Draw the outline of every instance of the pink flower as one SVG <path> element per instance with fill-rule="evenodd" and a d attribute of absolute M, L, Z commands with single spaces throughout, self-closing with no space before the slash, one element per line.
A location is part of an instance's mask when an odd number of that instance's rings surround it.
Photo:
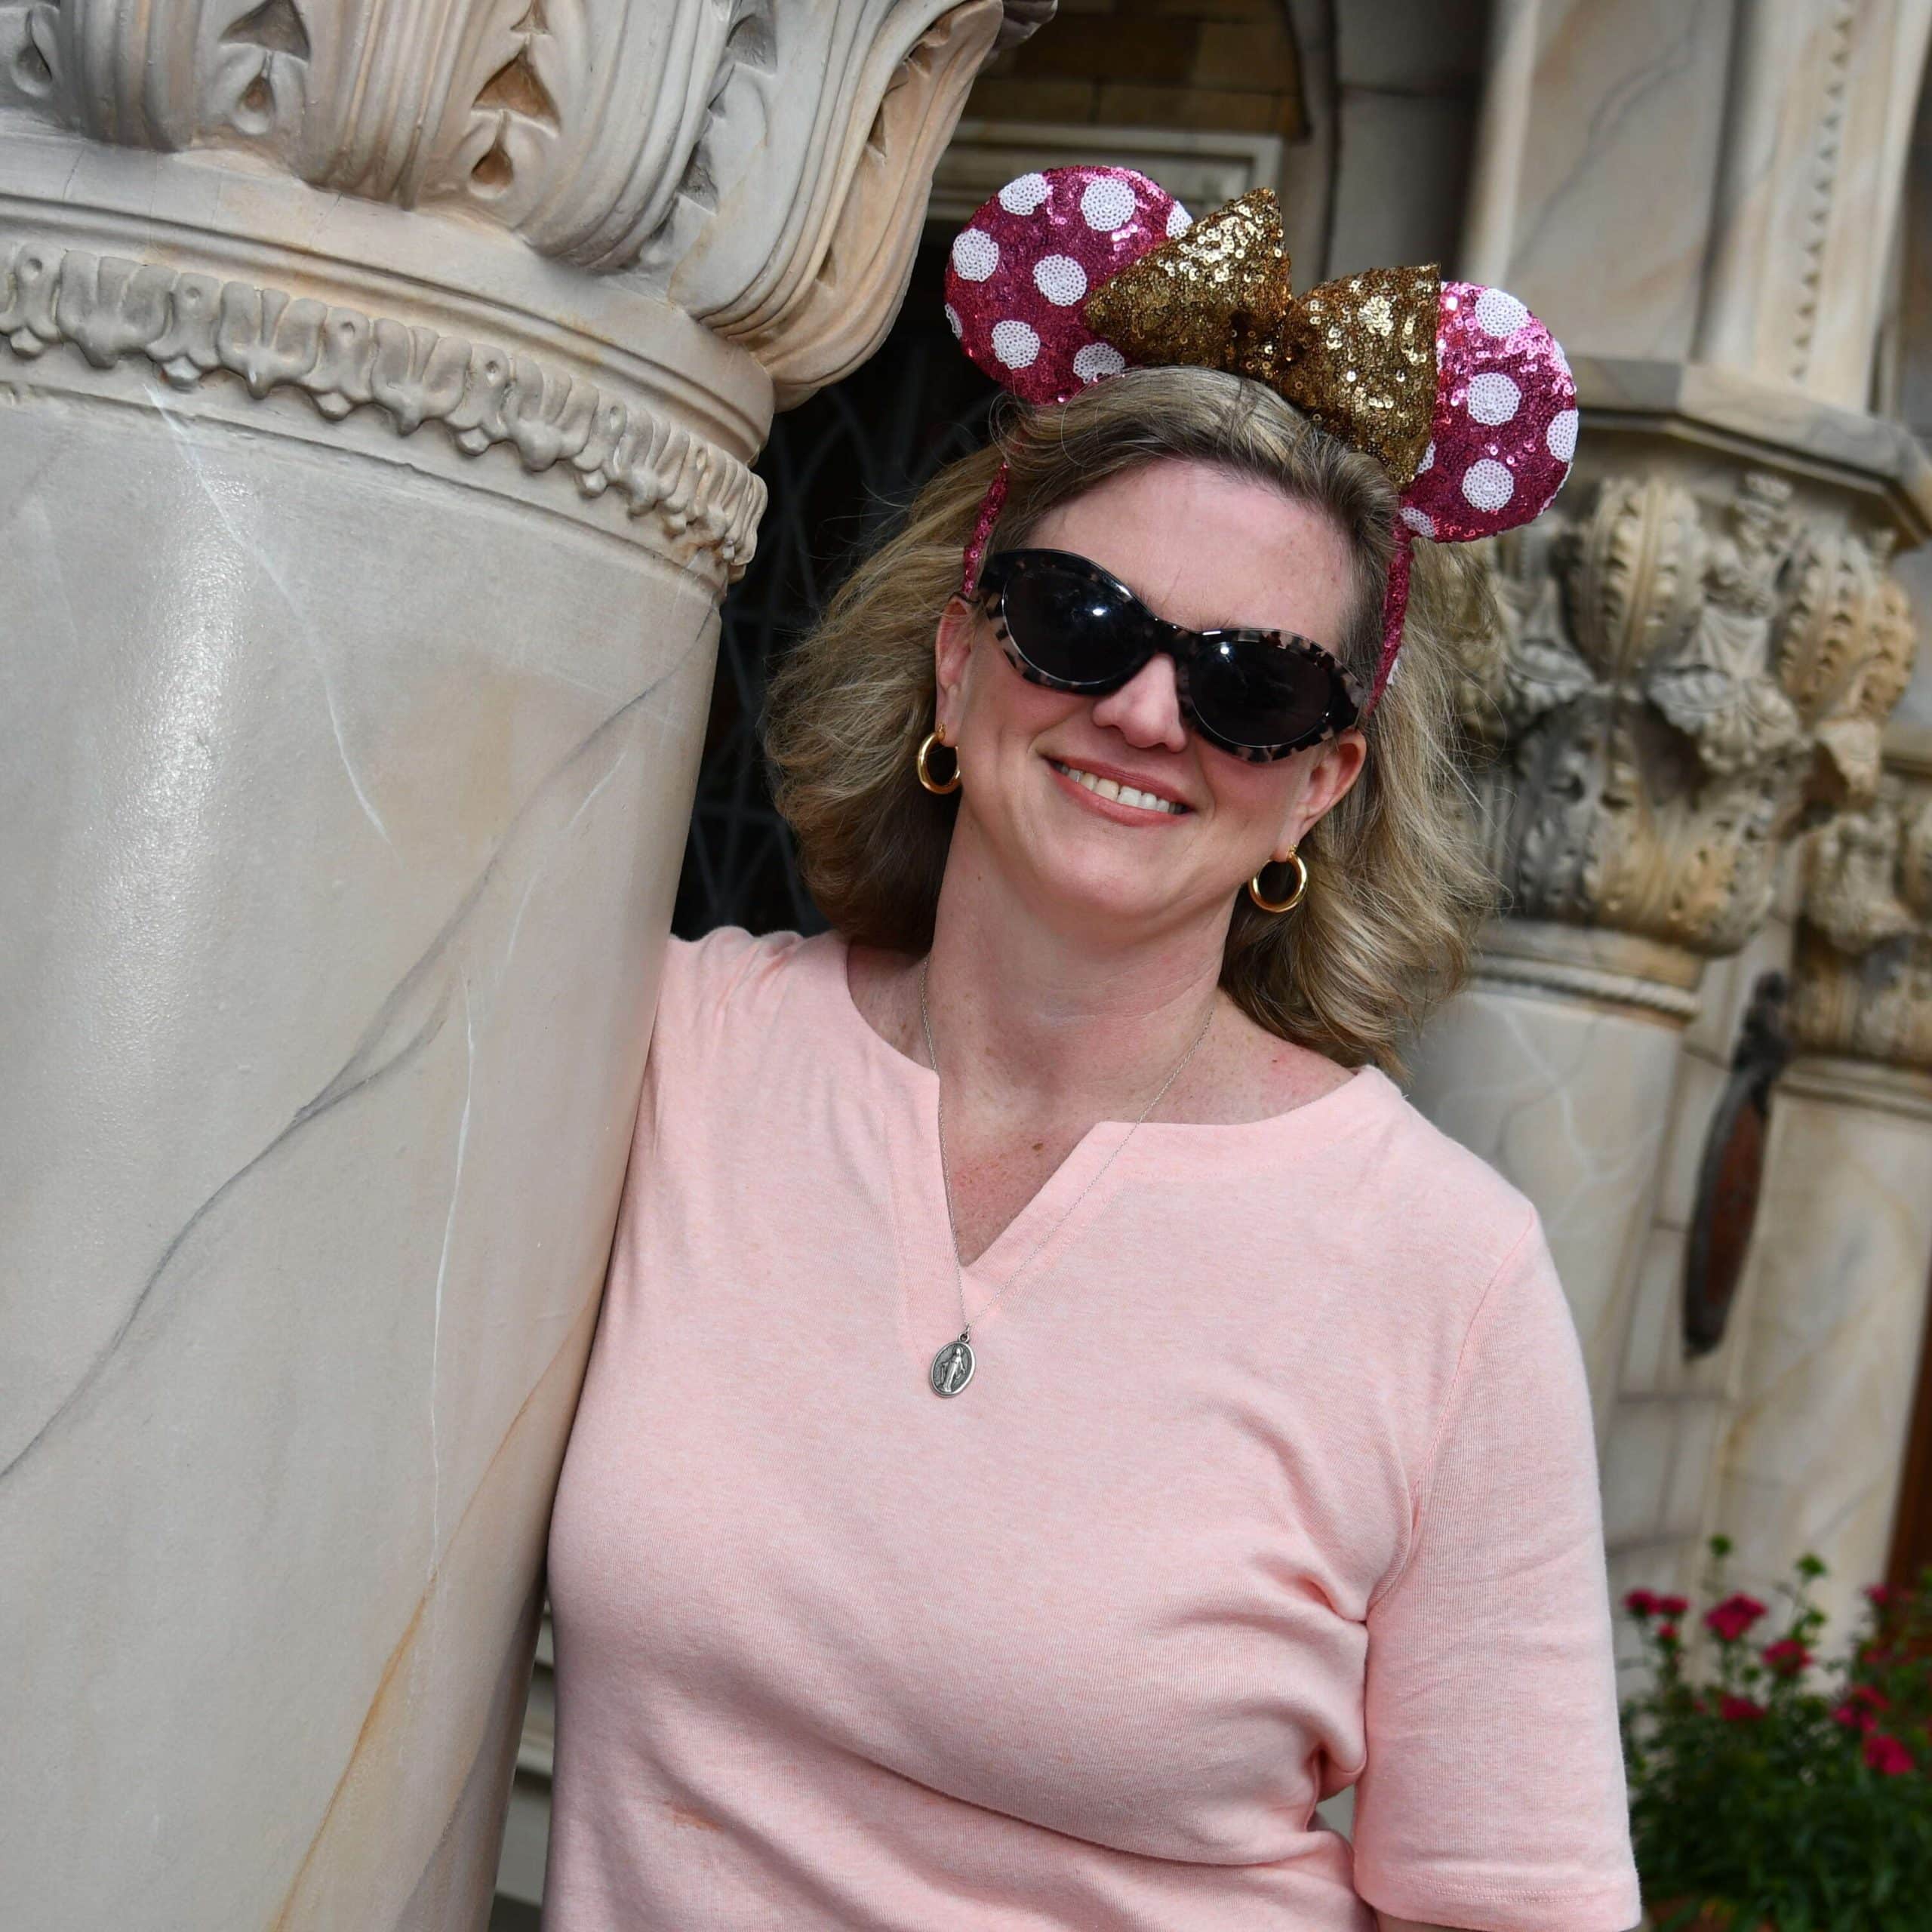
<path fill-rule="evenodd" d="M 1750 1699 L 1727 1694 L 1720 1699 L 1719 1713 L 1721 1718 L 1727 1721 L 1749 1721 L 1762 1718 L 1766 1714 L 1764 1708 Z"/>
<path fill-rule="evenodd" d="M 1766 1605 L 1747 1595 L 1736 1592 L 1705 1614 L 1704 1623 L 1723 1642 L 1734 1642 L 1743 1637 L 1752 1626 L 1766 1613 Z"/>
<path fill-rule="evenodd" d="M 1655 1606 L 1657 1614 L 1672 1619 L 1681 1617 L 1690 1608 L 1689 1599 L 1683 1596 L 1676 1595 L 1664 1595 L 1657 1598 Z"/>
<path fill-rule="evenodd" d="M 1863 1751 L 1864 1761 L 1867 1765 L 1885 1775 L 1898 1775 L 1912 1772 L 1917 1767 L 1909 1752 L 1896 1737 L 1873 1729 L 1866 1737 Z"/>
<path fill-rule="evenodd" d="M 1761 1653 L 1764 1662 L 1778 1676 L 1795 1677 L 1814 1661 L 1812 1654 L 1796 1639 L 1787 1638 L 1767 1646 Z"/>
<path fill-rule="evenodd" d="M 1638 1588 L 1628 1592 L 1623 1600 L 1624 1609 L 1631 1614 L 1641 1619 L 1650 1617 L 1658 1609 L 1658 1598 L 1649 1589 Z"/>

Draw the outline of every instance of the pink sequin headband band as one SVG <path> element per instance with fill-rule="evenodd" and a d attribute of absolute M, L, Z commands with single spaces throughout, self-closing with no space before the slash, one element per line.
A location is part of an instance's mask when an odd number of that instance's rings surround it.
<path fill-rule="evenodd" d="M 1546 507 L 1568 472 L 1578 426 L 1574 383 L 1559 346 L 1521 303 L 1499 289 L 1440 280 L 1434 268 L 1371 271 L 1294 297 L 1272 193 L 1253 192 L 1195 223 L 1179 203 L 1149 179 L 1126 168 L 1079 165 L 1020 176 L 984 204 L 954 240 L 946 277 L 946 318 L 973 362 L 1025 402 L 1054 405 L 1129 367 L 1183 364 L 1224 368 L 1269 383 L 1329 430 L 1383 460 L 1401 491 L 1378 664 L 1365 716 L 1392 674 L 1403 635 L 1414 537 L 1471 541 L 1526 523 Z M 987 490 L 963 557 L 962 592 L 971 595 L 1008 493 L 1004 463 Z"/>

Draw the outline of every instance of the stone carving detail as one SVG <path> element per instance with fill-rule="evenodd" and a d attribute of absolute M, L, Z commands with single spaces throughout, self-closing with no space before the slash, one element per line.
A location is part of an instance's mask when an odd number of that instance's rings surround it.
<path fill-rule="evenodd" d="M 843 373 L 876 346 L 903 293 L 934 160 L 995 42 L 1024 37 L 1051 12 L 1051 0 L 856 0 L 808 6 L 758 0 L 0 0 L 0 107 L 25 109 L 102 141 L 166 150 L 240 147 L 321 189 L 485 218 L 515 232 L 540 251 L 669 299 L 768 361 L 787 400 Z"/>
<path fill-rule="evenodd" d="M 1748 471 L 1724 501 L 1705 501 L 1666 477 L 1617 475 L 1496 546 L 1490 565 L 1503 617 L 1498 638 L 1465 663 L 1463 712 L 1471 729 L 1506 753 L 1484 779 L 1497 858 L 1515 914 L 1611 928 L 1713 955 L 1737 950 L 1770 912 L 1777 853 L 1807 809 L 1869 801 L 1878 782 L 1880 731 L 1908 675 L 1914 641 L 1903 594 L 1885 573 L 1890 537 L 1815 531 L 1792 512 L 1791 484 L 1769 472 Z"/>
<path fill-rule="evenodd" d="M 750 561 L 765 487 L 745 464 L 645 406 L 522 354 L 251 284 L 40 243 L 0 241 L 0 340 L 23 358 L 65 343 L 103 369 L 131 355 L 145 357 L 174 386 L 189 389 L 217 370 L 237 376 L 257 399 L 283 384 L 301 390 L 323 417 L 336 420 L 365 404 L 382 409 L 404 436 L 429 421 L 440 422 L 466 454 L 507 444 L 532 472 L 564 466 L 589 497 L 614 488 L 634 518 L 649 514 L 697 549 L 712 552 L 734 577 Z"/>
<path fill-rule="evenodd" d="M 1898 779 L 1887 777 L 1872 805 L 1839 817 L 1806 835 L 1801 848 L 1804 891 L 1795 957 L 1791 1026 L 1795 1040 L 1806 1050 L 1932 1070 L 1932 791 L 1912 791 Z"/>

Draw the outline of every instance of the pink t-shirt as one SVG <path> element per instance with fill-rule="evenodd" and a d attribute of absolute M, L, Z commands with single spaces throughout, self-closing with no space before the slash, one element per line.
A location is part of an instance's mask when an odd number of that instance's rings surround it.
<path fill-rule="evenodd" d="M 1054 1230 L 1021 1281 L 973 1327 L 977 1375 L 950 1400 L 928 1387 L 930 1358 L 961 1326 L 937 1139 L 935 1076 L 875 1034 L 849 997 L 842 941 L 724 931 L 670 948 L 608 1288 L 550 1531 L 559 1730 L 544 1923 L 549 1932 L 1374 1932 L 1372 1910 L 1499 1932 L 1624 1932 L 1641 1909 L 1628 1832 L 1590 1407 L 1575 1330 L 1532 1211 L 1493 1171 L 1432 1128 L 1373 1069 L 1296 1111 L 1243 1125 L 1147 1123 L 1091 1188 L 1128 1126 L 1099 1124 L 965 1277 L 974 1314 Z M 1318 1800 L 1357 1785 L 1354 1846 L 1312 1815 Z"/>

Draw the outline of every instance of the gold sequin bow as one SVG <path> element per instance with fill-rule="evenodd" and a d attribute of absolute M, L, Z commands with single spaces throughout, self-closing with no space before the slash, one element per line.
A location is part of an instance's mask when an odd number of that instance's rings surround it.
<path fill-rule="evenodd" d="M 1333 432 L 1383 462 L 1400 489 L 1414 480 L 1429 441 L 1438 389 L 1435 340 L 1441 279 L 1436 266 L 1366 271 L 1294 296 L 1278 205 L 1270 189 L 1247 192 L 1118 272 L 1089 297 L 1081 312 L 1088 327 L 1134 362 L 1146 365 L 1181 364 L 1225 370 L 1264 381 Z"/>

